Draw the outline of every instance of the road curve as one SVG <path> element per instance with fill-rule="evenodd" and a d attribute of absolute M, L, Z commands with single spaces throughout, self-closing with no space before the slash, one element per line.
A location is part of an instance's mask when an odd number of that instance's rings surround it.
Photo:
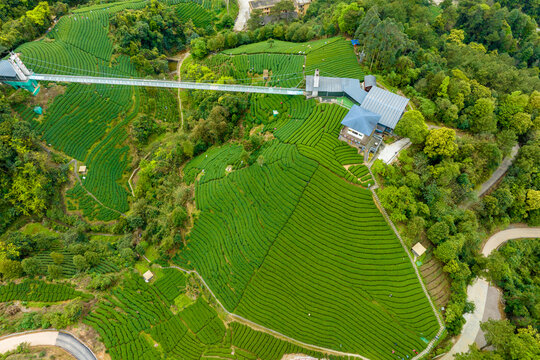
<path fill-rule="evenodd" d="M 453 359 L 455 354 L 468 352 L 470 346 L 475 342 L 477 335 L 480 330 L 480 322 L 483 321 L 486 305 L 489 287 L 489 282 L 481 278 L 477 278 L 474 283 L 467 288 L 468 300 L 475 304 L 475 309 L 473 313 L 463 314 L 466 322 L 459 338 L 450 351 L 441 358 L 441 360 L 449 360 Z M 525 227 L 521 228 L 508 228 L 492 235 L 486 242 L 483 247 L 482 252 L 482 256 L 488 256 L 499 247 L 506 242 L 513 239 L 528 238 L 540 238 L 540 227 Z"/>
<path fill-rule="evenodd" d="M 31 346 L 56 346 L 65 350 L 75 357 L 78 360 L 97 360 L 97 358 L 91 350 L 87 346 L 74 336 L 67 332 L 54 330 L 38 330 L 8 335 L 0 338 L 0 354 L 3 353 L 14 350 L 22 343 L 27 343 Z"/>
<path fill-rule="evenodd" d="M 484 246 L 482 250 L 482 256 L 488 256 L 496 249 L 509 240 L 515 239 L 526 238 L 540 238 L 540 227 L 524 227 L 522 228 L 508 228 L 504 230 L 498 232 L 491 236 L 487 241 Z"/>
<path fill-rule="evenodd" d="M 480 189 L 477 190 L 478 197 L 481 197 L 489 191 L 506 173 L 516 157 L 520 148 L 518 143 L 512 149 L 510 155 L 503 159 L 503 160 L 497 169 L 493 173 L 491 177 L 480 186 Z"/>

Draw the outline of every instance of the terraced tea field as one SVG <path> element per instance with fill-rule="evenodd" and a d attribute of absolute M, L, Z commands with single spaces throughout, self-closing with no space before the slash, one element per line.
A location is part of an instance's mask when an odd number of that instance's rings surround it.
<path fill-rule="evenodd" d="M 129 193 L 126 179 L 130 164 L 127 127 L 132 119 L 142 110 L 158 120 L 168 122 L 178 121 L 178 108 L 176 96 L 168 90 L 148 90 L 123 86 L 70 84 L 64 93 L 55 99 L 40 122 L 34 122 L 36 130 L 48 144 L 83 163 L 87 166 L 88 171 L 81 183 L 67 192 L 69 209 L 78 211 L 91 220 L 108 221 L 114 220 L 129 209 L 128 203 Z M 17 49 L 23 61 L 36 72 L 98 76 L 124 77 L 138 75 L 128 58 L 123 56 L 113 58 L 112 44 L 108 36 L 109 19 L 111 15 L 126 8 L 137 9 L 145 6 L 149 1 L 129 1 L 78 9 L 71 15 L 62 17 L 44 40 L 24 44 Z M 95 196 L 100 202 L 94 200 L 85 189 Z M 22 116 L 27 116 L 25 109 L 21 109 Z M 150 95 L 153 99 L 150 107 Z"/>
<path fill-rule="evenodd" d="M 13 283 L 8 283 L 0 287 L 0 302 L 5 302 L 17 300 L 24 301 L 51 302 L 56 302 L 69 300 L 78 297 L 85 299 L 91 298 L 92 296 L 75 290 L 68 285 L 60 284 L 47 283 L 43 281 L 31 280 L 25 280 L 22 282 L 17 284 Z"/>
<path fill-rule="evenodd" d="M 95 328 L 105 343 L 112 360 L 159 359 L 184 360 L 211 359 L 252 360 L 260 359 L 277 360 L 285 353 L 299 352 L 320 357 L 322 355 L 274 338 L 266 334 L 255 331 L 243 325 L 233 323 L 226 327 L 216 311 L 201 298 L 175 315 L 170 309 L 170 299 L 180 295 L 184 289 L 174 287 L 173 282 L 185 282 L 184 275 L 177 270 L 169 269 L 152 284 L 147 284 L 137 275 L 128 273 L 121 286 L 102 299 L 95 310 L 86 317 L 85 323 Z"/>
<path fill-rule="evenodd" d="M 340 36 L 328 39 L 323 39 L 302 43 L 296 43 L 278 40 L 275 40 L 273 44 L 269 44 L 267 41 L 240 46 L 236 48 L 225 50 L 224 53 L 231 55 L 247 54 L 268 53 L 293 54 L 307 54 L 320 48 L 326 45 L 342 39 Z"/>
<path fill-rule="evenodd" d="M 337 151 L 341 145 L 335 133 L 346 110 L 334 105 L 318 105 L 301 126 L 285 136 L 266 144 L 261 154 L 264 163 L 241 168 L 226 175 L 224 169 L 231 161 L 233 145 L 208 152 L 204 160 L 189 167 L 190 179 L 195 179 L 193 172 L 198 168 L 201 173 L 196 185 L 196 205 L 201 212 L 190 235 L 191 241 L 175 261 L 182 266 L 196 269 L 228 310 L 302 342 L 340 351 L 359 354 L 374 359 L 392 359 L 396 356 L 414 355 L 411 349 L 422 349 L 427 345 L 421 338 L 432 339 L 438 330 L 437 321 L 423 292 L 410 262 L 401 245 L 373 202 L 370 192 L 345 181 L 340 176 L 348 172 L 342 164 L 357 164 L 363 162 L 355 152 Z M 363 179 L 365 170 L 358 166 L 351 169 Z"/>
<path fill-rule="evenodd" d="M 320 76 L 339 77 L 363 79 L 364 74 L 358 63 L 357 57 L 354 53 L 351 42 L 343 39 L 336 40 L 318 48 L 307 55 L 306 68 L 306 74 L 313 74 L 316 69 L 320 69 Z"/>
<path fill-rule="evenodd" d="M 203 7 L 197 4 L 193 3 L 182 3 L 175 6 L 176 11 L 180 19 L 187 21 L 192 20 L 195 26 L 204 28 L 210 25 L 214 19 L 214 15 Z"/>

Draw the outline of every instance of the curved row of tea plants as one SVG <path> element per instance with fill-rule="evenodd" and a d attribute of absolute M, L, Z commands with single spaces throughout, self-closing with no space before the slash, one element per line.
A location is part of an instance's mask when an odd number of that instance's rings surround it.
<path fill-rule="evenodd" d="M 338 77 L 362 79 L 364 75 L 357 58 L 353 50 L 353 46 L 349 40 L 340 39 L 329 43 L 311 52 L 307 55 L 306 66 L 306 74 L 313 74 L 316 69 L 320 69 L 320 76 Z"/>
<path fill-rule="evenodd" d="M 183 267 L 195 268 L 210 287 L 227 310 L 300 341 L 336 350 L 378 359 L 414 356 L 413 349 L 421 351 L 426 345 L 423 339 L 431 339 L 436 335 L 438 325 L 409 260 L 398 240 L 375 205 L 370 192 L 343 180 L 348 175 L 355 177 L 343 165 L 363 163 L 356 149 L 337 139 L 346 110 L 335 105 L 322 104 L 315 107 L 309 117 L 285 135 L 280 133 L 293 118 L 274 133 L 281 141 L 267 142 L 260 153 L 262 160 L 225 176 L 223 170 L 225 163 L 219 160 L 231 146 L 212 150 L 200 158 L 210 167 L 215 163 L 222 173 L 205 180 L 205 174 L 195 184 L 195 200 L 200 213 L 186 245 L 175 261 Z M 363 183 L 369 180 L 362 167 L 353 167 L 357 182 Z M 202 170 L 201 166 L 193 166 L 194 174 Z"/>
<path fill-rule="evenodd" d="M 53 302 L 64 301 L 80 297 L 85 299 L 93 297 L 92 296 L 75 290 L 73 287 L 62 284 L 47 283 L 41 280 L 25 280 L 19 284 L 10 283 L 0 286 L 0 302 L 6 302 L 16 300 L 24 301 L 47 302 Z"/>

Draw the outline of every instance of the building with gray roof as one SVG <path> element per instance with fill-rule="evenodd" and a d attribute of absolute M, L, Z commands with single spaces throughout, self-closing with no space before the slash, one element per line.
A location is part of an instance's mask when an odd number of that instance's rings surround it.
<path fill-rule="evenodd" d="M 0 63 L 0 80 L 14 81 L 18 81 L 20 80 L 18 75 L 11 63 L 7 60 L 1 60 Z"/>
<path fill-rule="evenodd" d="M 372 112 L 380 115 L 379 124 L 383 125 L 388 130 L 393 130 L 403 114 L 408 103 L 409 99 L 378 87 L 372 87 L 363 100 L 361 107 Z"/>
<path fill-rule="evenodd" d="M 307 75 L 306 78 L 306 92 L 308 96 L 314 97 L 318 96 L 329 97 L 338 97 L 345 96 L 358 103 L 361 103 L 368 93 L 362 89 L 359 79 L 330 77 L 314 76 Z"/>
<path fill-rule="evenodd" d="M 364 90 L 369 91 L 372 87 L 376 87 L 376 77 L 373 75 L 365 75 L 364 80 Z"/>

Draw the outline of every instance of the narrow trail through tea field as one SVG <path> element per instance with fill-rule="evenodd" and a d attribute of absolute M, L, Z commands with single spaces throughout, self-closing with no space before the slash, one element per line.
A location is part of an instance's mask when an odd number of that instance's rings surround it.
<path fill-rule="evenodd" d="M 117 213 L 125 217 L 125 214 L 107 206 L 102 203 L 96 196 L 86 189 L 81 180 L 78 173 L 78 163 L 76 159 L 72 159 L 68 164 L 74 163 L 74 175 L 76 179 L 84 190 L 90 196 L 99 204 L 105 208 L 112 211 Z"/>
<path fill-rule="evenodd" d="M 183 63 L 186 58 L 190 56 L 190 51 L 183 53 L 177 61 L 177 76 L 179 83 L 181 80 L 181 68 Z M 182 105 L 180 93 L 181 93 L 181 89 L 179 87 L 178 92 L 179 113 L 181 118 L 181 127 L 183 130 L 184 126 L 184 121 Z"/>

